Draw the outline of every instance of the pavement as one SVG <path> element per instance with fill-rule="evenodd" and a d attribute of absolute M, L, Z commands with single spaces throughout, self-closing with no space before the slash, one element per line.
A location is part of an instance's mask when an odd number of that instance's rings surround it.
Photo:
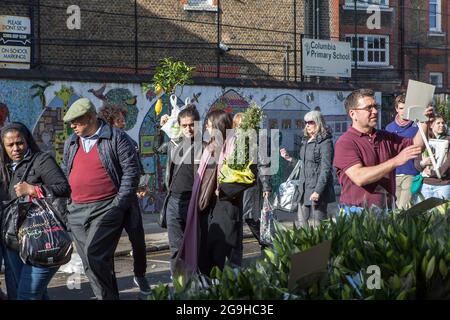
<path fill-rule="evenodd" d="M 145 235 L 146 248 L 147 252 L 154 252 L 168 250 L 169 248 L 167 230 L 160 227 L 157 222 L 159 214 L 151 213 L 143 214 L 143 224 Z M 131 254 L 131 245 L 128 239 L 128 236 L 124 230 L 119 241 L 115 254 L 116 257 L 127 256 Z M 288 213 L 280 211 L 276 211 L 277 220 L 280 222 L 287 228 L 292 228 L 297 216 L 297 213 Z M 328 205 L 328 213 L 330 217 L 335 215 L 338 211 L 338 205 L 337 202 Z M 244 224 L 244 238 L 252 238 L 253 236 L 246 224 Z"/>

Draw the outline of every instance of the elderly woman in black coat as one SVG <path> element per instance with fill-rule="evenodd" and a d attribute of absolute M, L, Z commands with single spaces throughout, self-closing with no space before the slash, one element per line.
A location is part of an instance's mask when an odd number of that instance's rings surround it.
<path fill-rule="evenodd" d="M 70 186 L 62 171 L 50 154 L 40 151 L 30 132 L 26 126 L 18 122 L 14 122 L 2 128 L 1 133 L 1 181 L 2 201 L 11 200 L 19 197 L 36 196 L 40 193 L 47 196 L 66 198 L 70 197 Z M 58 267 L 39 267 L 24 263 L 21 259 L 18 251 L 13 248 L 6 248 L 5 262 L 12 272 L 6 272 L 6 283 L 9 298 L 21 300 L 39 300 L 48 299 L 47 287 L 51 279 L 57 271 Z M 30 169 L 25 180 L 21 183 L 21 179 L 28 167 Z"/>
<path fill-rule="evenodd" d="M 334 153 L 333 143 L 331 134 L 327 129 L 323 116 L 319 111 L 310 111 L 304 116 L 305 124 L 304 135 L 300 149 L 298 160 L 290 156 L 285 149 L 281 149 L 280 153 L 283 158 L 295 165 L 299 161 L 301 162 L 299 176 L 299 195 L 298 218 L 297 222 L 299 226 L 317 226 L 322 220 L 327 218 L 327 209 L 328 203 L 335 202 L 335 194 L 333 186 L 332 164 Z"/>

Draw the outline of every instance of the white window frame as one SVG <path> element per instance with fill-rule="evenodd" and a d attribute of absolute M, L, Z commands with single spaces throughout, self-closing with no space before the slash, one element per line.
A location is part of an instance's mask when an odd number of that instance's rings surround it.
<path fill-rule="evenodd" d="M 213 5 L 213 0 L 189 0 L 186 2 L 188 3 L 184 5 L 184 10 L 197 11 L 217 11 L 217 5 Z"/>
<path fill-rule="evenodd" d="M 382 8 L 389 8 L 389 0 L 356 0 L 356 4 L 357 8 L 366 8 L 373 5 L 379 5 L 381 9 Z M 347 9 L 354 9 L 355 3 L 354 5 L 355 0 L 345 0 L 344 8 Z"/>
<path fill-rule="evenodd" d="M 390 56 L 389 35 L 361 34 L 357 34 L 358 39 L 356 43 L 359 43 L 359 38 L 363 38 L 364 48 L 358 47 L 357 52 L 364 51 L 364 61 L 358 61 L 357 63 L 358 67 L 390 67 Z M 385 51 L 385 62 L 380 62 L 374 61 L 370 62 L 368 58 L 369 56 L 369 51 L 378 52 Z M 378 38 L 379 42 L 379 46 L 381 46 L 381 39 L 385 39 L 385 47 L 383 51 L 381 48 L 369 48 L 369 38 Z M 348 38 L 352 39 L 354 36 L 354 34 L 346 34 L 345 39 L 348 43 Z M 355 66 L 355 61 L 352 60 L 352 65 Z M 352 51 L 352 56 L 353 58 L 353 47 L 351 47 Z M 359 58 L 359 52 L 356 57 Z"/>
<path fill-rule="evenodd" d="M 429 79 L 430 83 L 435 85 L 438 88 L 443 88 L 444 84 L 443 81 L 443 73 L 441 72 L 430 72 L 429 75 Z M 438 79 L 438 81 L 433 83 L 432 78 L 433 77 L 437 77 Z"/>
<path fill-rule="evenodd" d="M 442 5 L 441 0 L 429 0 L 429 7 L 428 5 L 429 13 L 429 31 L 436 32 L 441 32 L 442 30 Z M 430 9 L 432 3 L 436 5 L 436 12 L 434 13 L 436 21 L 436 25 L 435 27 L 431 27 L 431 22 L 432 12 Z"/>

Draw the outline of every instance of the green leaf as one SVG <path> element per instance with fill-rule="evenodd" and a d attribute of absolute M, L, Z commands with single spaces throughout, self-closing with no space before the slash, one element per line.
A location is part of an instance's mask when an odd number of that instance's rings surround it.
<path fill-rule="evenodd" d="M 406 290 L 402 291 L 396 298 L 396 300 L 406 300 L 408 297 L 408 291 Z"/>
<path fill-rule="evenodd" d="M 426 271 L 426 280 L 430 280 L 433 275 L 435 268 L 436 260 L 437 259 L 433 256 L 429 262 Z"/>
<path fill-rule="evenodd" d="M 444 279 L 447 277 L 448 273 L 448 268 L 444 260 L 445 259 L 440 259 L 439 265 L 439 269 L 441 274 Z"/>

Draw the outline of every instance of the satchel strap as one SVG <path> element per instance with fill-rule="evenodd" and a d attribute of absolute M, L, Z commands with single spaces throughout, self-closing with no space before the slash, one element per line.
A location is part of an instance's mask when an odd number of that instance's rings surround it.
<path fill-rule="evenodd" d="M 33 154 L 23 175 L 19 182 L 20 183 L 24 182 L 26 179 L 30 171 L 34 161 L 38 153 L 37 152 Z"/>
<path fill-rule="evenodd" d="M 295 166 L 293 170 L 289 176 L 287 180 L 288 181 L 294 180 L 293 179 L 300 169 L 301 165 L 301 161 L 299 159 Z"/>

